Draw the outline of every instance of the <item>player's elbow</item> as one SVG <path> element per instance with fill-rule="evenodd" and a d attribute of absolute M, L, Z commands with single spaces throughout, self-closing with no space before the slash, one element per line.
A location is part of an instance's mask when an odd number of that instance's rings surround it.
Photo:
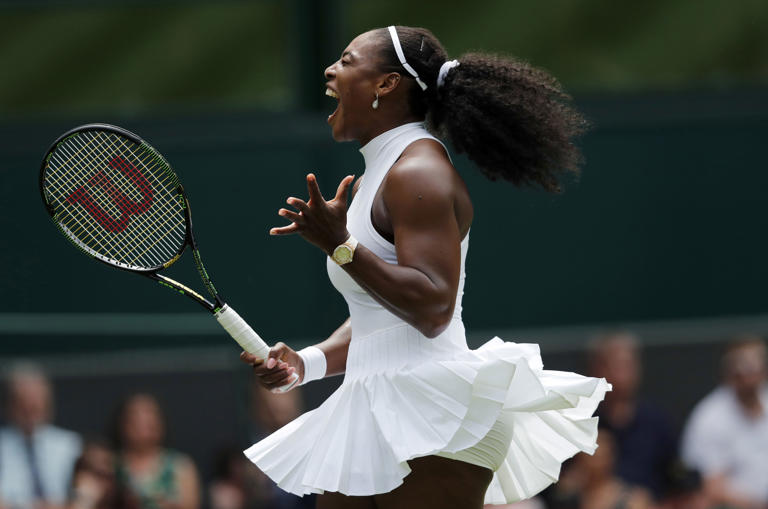
<path fill-rule="evenodd" d="M 424 315 L 417 325 L 416 328 L 425 336 L 430 339 L 433 339 L 441 334 L 447 329 L 451 322 L 453 315 L 453 305 L 451 305 Z"/>

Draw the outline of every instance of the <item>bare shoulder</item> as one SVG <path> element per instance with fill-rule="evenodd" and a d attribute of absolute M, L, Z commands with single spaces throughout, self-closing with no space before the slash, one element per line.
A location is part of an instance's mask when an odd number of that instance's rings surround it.
<path fill-rule="evenodd" d="M 382 187 L 384 202 L 391 218 L 402 215 L 418 217 L 428 221 L 430 217 L 455 217 L 462 236 L 469 230 L 473 216 L 473 208 L 466 185 L 452 164 L 442 144 L 432 139 L 422 139 L 410 144 L 389 171 Z"/>
<path fill-rule="evenodd" d="M 434 139 L 422 139 L 414 142 L 405 149 L 401 156 L 389 171 L 394 176 L 407 176 L 416 177 L 420 174 L 426 177 L 445 179 L 449 177 L 452 179 L 458 176 L 442 144 Z"/>
<path fill-rule="evenodd" d="M 448 157 L 444 148 L 439 142 L 431 139 L 418 140 L 407 147 L 401 156 L 388 172 L 385 182 L 385 192 L 390 195 L 395 194 L 402 198 L 403 193 L 413 194 L 417 199 L 441 200 L 454 198 L 457 190 L 457 184 L 460 179 Z"/>

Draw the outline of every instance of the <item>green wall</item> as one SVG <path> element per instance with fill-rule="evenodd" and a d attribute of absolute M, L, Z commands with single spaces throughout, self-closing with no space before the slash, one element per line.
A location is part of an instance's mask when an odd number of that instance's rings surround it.
<path fill-rule="evenodd" d="M 452 56 L 476 50 L 515 55 L 549 70 L 574 92 L 727 86 L 768 83 L 768 3 L 763 0 L 730 0 L 725 8 L 722 0 L 646 0 L 642 2 L 617 2 L 613 0 L 473 0 L 391 0 L 384 2 L 352 0 L 154 0 L 0 0 L 0 68 L 4 70 L 0 85 L 0 115 L 110 113 L 125 115 L 187 111 L 236 111 L 245 107 L 272 110 L 317 108 L 323 104 L 322 70 L 339 56 L 346 44 L 360 32 L 392 24 L 430 27 Z"/>
<path fill-rule="evenodd" d="M 528 327 L 764 313 L 768 219 L 764 206 L 768 177 L 764 145 L 768 135 L 768 93 L 744 90 L 740 92 L 605 96 L 578 100 L 597 126 L 583 141 L 587 162 L 583 176 L 558 197 L 486 181 L 460 156 L 456 161 L 469 186 L 476 208 L 467 267 L 465 318 L 470 331 Z M 87 121 L 110 121 L 139 133 L 162 152 L 175 167 L 190 196 L 196 230 L 207 267 L 224 297 L 267 338 L 321 338 L 345 318 L 343 302 L 328 283 L 322 253 L 298 238 L 270 238 L 268 228 L 283 221 L 275 213 L 289 194 L 304 193 L 304 173 L 314 170 L 327 194 L 346 173 L 361 174 L 362 159 L 353 145 L 332 143 L 323 115 L 243 114 L 205 117 L 72 118 L 0 125 L 0 214 L 2 283 L 0 302 L 0 355 L 77 348 L 109 348 L 115 344 L 164 345 L 207 344 L 221 339 L 215 323 L 193 304 L 142 278 L 103 266 L 71 248 L 50 222 L 41 205 L 37 187 L 39 160 L 48 144 L 65 129 Z M 141 321 L 138 331 L 116 330 L 87 321 L 86 313 L 113 313 L 114 323 Z M 170 274 L 197 285 L 194 267 L 183 258 Z M 84 324 L 68 328 L 55 321 L 68 317 Z"/>

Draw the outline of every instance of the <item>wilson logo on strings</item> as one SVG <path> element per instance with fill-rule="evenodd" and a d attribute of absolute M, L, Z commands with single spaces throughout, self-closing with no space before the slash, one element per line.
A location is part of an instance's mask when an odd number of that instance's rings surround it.
<path fill-rule="evenodd" d="M 111 232 L 121 232 L 127 227 L 133 216 L 139 215 L 147 211 L 153 202 L 153 191 L 145 176 L 133 164 L 122 157 L 116 155 L 107 164 L 112 168 L 118 170 L 137 187 L 143 198 L 140 202 L 136 202 L 124 193 L 107 174 L 104 170 L 100 170 L 91 177 L 85 184 L 78 187 L 67 197 L 67 202 L 81 204 L 93 218 L 107 230 Z M 94 188 L 99 188 L 109 199 L 120 212 L 120 216 L 116 217 L 102 208 L 91 195 Z"/>

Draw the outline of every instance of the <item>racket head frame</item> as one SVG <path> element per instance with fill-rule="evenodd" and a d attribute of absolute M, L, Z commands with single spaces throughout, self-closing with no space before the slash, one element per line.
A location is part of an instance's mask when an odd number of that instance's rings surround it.
<path fill-rule="evenodd" d="M 167 160 L 153 147 L 137 135 L 120 127 L 104 123 L 91 123 L 76 127 L 59 136 L 48 148 L 41 164 L 39 175 L 39 188 L 44 205 L 51 219 L 64 236 L 79 250 L 90 257 L 109 266 L 126 271 L 140 274 L 192 299 L 212 313 L 216 313 L 225 304 L 214 287 L 203 264 L 193 232 L 190 205 L 184 189 Z M 66 228 L 58 220 L 56 211 L 45 192 L 46 171 L 50 158 L 59 145 L 71 137 L 85 132 L 108 132 L 124 137 L 140 146 L 154 157 L 159 158 L 176 183 L 176 189 L 183 205 L 185 226 L 185 238 L 171 258 L 162 264 L 147 268 L 132 266 L 105 257 L 89 248 L 68 232 Z M 194 290 L 172 279 L 157 273 L 171 266 L 180 258 L 187 246 L 191 248 L 196 266 L 204 285 L 213 298 L 212 302 Z"/>

